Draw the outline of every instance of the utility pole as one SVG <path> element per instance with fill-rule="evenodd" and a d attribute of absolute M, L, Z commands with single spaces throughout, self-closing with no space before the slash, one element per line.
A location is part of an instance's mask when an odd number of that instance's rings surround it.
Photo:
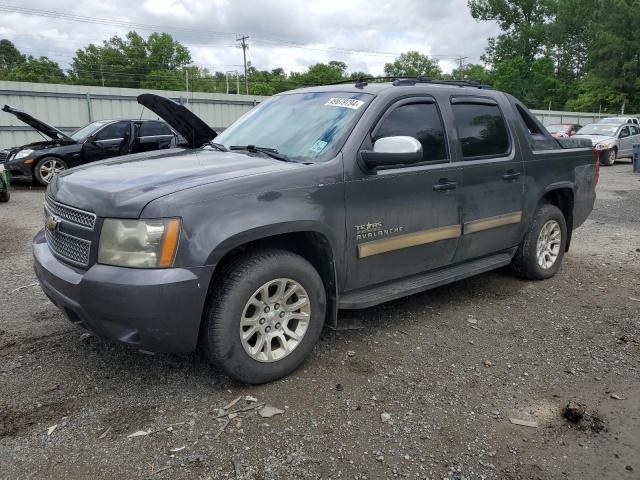
<path fill-rule="evenodd" d="M 460 80 L 464 80 L 464 70 L 463 72 L 464 64 L 464 60 L 468 58 L 469 57 L 461 56 L 459 58 L 459 74 Z"/>
<path fill-rule="evenodd" d="M 251 37 L 244 35 L 237 35 L 236 41 L 240 42 L 239 48 L 242 48 L 243 52 L 244 73 L 245 85 L 245 91 L 248 96 L 248 75 L 247 68 L 246 51 L 249 47 L 246 41 Z"/>

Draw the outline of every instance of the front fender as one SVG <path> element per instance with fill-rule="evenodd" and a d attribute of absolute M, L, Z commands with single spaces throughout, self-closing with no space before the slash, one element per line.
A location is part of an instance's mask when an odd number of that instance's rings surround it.
<path fill-rule="evenodd" d="M 332 232 L 323 224 L 316 221 L 304 220 L 283 222 L 248 229 L 237 233 L 226 239 L 216 246 L 207 259 L 207 265 L 215 265 L 229 252 L 243 245 L 259 240 L 283 234 L 309 232 L 320 234 L 328 240 L 330 245 L 331 251 L 335 254 L 338 247 L 336 238 L 333 238 Z"/>

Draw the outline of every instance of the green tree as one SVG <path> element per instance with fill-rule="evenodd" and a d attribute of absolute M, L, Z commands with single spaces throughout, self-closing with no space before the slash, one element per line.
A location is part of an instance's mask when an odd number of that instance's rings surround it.
<path fill-rule="evenodd" d="M 492 84 L 492 73 L 482 65 L 478 64 L 467 64 L 463 66 L 462 71 L 458 68 L 454 69 L 448 79 L 459 80 L 477 81 L 483 84 Z"/>
<path fill-rule="evenodd" d="M 349 72 L 348 78 L 353 80 L 357 80 L 357 79 L 362 77 L 365 78 L 374 76 L 370 74 L 365 72 L 359 71 L 355 71 L 350 73 Z"/>
<path fill-rule="evenodd" d="M 499 61 L 508 58 L 513 55 L 521 56 L 527 61 L 532 62 L 537 54 L 541 53 L 545 44 L 547 29 L 554 17 L 558 0 L 468 0 L 468 4 L 472 17 L 480 21 L 493 21 L 498 23 L 503 33 L 494 39 L 490 39 L 485 60 L 494 65 Z"/>
<path fill-rule="evenodd" d="M 150 81 L 149 74 L 160 75 L 158 72 L 166 72 L 161 75 L 165 78 L 160 83 L 176 77 L 178 72 L 192 62 L 188 49 L 172 38 L 168 33 L 152 33 L 146 40 L 136 32 L 131 31 L 123 38 L 115 36 L 105 41 L 100 46 L 91 44 L 84 48 L 77 51 L 72 63 L 70 76 L 75 83 L 90 85 L 100 85 L 137 88 Z"/>
<path fill-rule="evenodd" d="M 52 83 L 66 83 L 66 76 L 57 63 L 43 56 L 36 58 L 32 56 L 28 56 L 24 62 L 18 64 L 8 71 L 4 78 L 8 80 L 29 82 Z"/>
<path fill-rule="evenodd" d="M 320 85 L 332 83 L 340 81 L 344 79 L 344 73 L 347 67 L 347 66 L 344 62 L 332 61 L 327 64 L 321 63 L 315 64 L 308 68 L 308 71 L 301 76 L 302 83 L 306 85 Z"/>
<path fill-rule="evenodd" d="M 26 58 L 15 46 L 12 42 L 6 39 L 2 39 L 0 42 L 0 78 L 2 78 L 8 71 L 25 62 Z"/>
<path fill-rule="evenodd" d="M 412 77 L 423 76 L 435 79 L 441 78 L 442 72 L 437 60 L 433 60 L 417 51 L 411 51 L 403 53 L 395 59 L 393 63 L 386 63 L 384 67 L 384 71 L 387 76 L 404 77 Z"/>
<path fill-rule="evenodd" d="M 624 93 L 618 90 L 607 80 L 593 74 L 587 73 L 577 82 L 577 95 L 566 102 L 566 106 L 569 110 L 578 111 L 585 111 L 596 112 L 600 111 L 613 113 L 618 112 L 625 99 Z M 636 89 L 640 86 L 639 84 Z"/>

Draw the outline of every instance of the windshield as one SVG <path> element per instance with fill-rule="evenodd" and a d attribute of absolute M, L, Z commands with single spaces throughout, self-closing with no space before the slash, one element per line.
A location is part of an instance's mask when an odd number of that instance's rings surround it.
<path fill-rule="evenodd" d="M 567 125 L 556 124 L 554 125 L 548 125 L 546 128 L 549 133 L 554 133 L 565 132 L 569 129 Z"/>
<path fill-rule="evenodd" d="M 274 149 L 280 154 L 294 161 L 323 161 L 334 157 L 339 151 L 355 123 L 373 96 L 363 93 L 323 92 L 321 93 L 303 93 L 289 94 L 273 97 L 249 112 L 216 137 L 215 142 L 223 145 L 227 148 L 234 146 L 252 146 Z"/>
<path fill-rule="evenodd" d="M 108 123 L 107 121 L 97 121 L 84 126 L 77 130 L 70 135 L 71 138 L 77 141 L 81 140 L 91 135 L 101 127 Z"/>
<path fill-rule="evenodd" d="M 618 128 L 618 125 L 590 124 L 584 127 L 577 132 L 577 134 L 582 135 L 591 135 L 610 136 L 614 136 Z"/>

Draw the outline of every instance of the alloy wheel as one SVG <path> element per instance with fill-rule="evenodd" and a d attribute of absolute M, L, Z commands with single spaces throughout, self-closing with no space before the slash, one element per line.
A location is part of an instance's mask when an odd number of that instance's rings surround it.
<path fill-rule="evenodd" d="M 250 357 L 259 362 L 275 362 L 287 356 L 300 344 L 308 329 L 311 311 L 310 301 L 306 291 L 300 283 L 288 278 L 279 278 L 267 282 L 257 289 L 245 305 L 240 322 L 240 336 L 243 348 Z"/>
<path fill-rule="evenodd" d="M 47 184 L 52 180 L 54 176 L 60 173 L 65 170 L 65 167 L 62 163 L 55 159 L 51 158 L 46 160 L 40 164 L 39 168 L 40 176 Z"/>
<path fill-rule="evenodd" d="M 548 220 L 543 226 L 539 234 L 537 242 L 536 253 L 538 265 L 544 270 L 551 268 L 555 264 L 560 252 L 562 237 L 562 232 L 559 223 L 555 220 Z"/>

